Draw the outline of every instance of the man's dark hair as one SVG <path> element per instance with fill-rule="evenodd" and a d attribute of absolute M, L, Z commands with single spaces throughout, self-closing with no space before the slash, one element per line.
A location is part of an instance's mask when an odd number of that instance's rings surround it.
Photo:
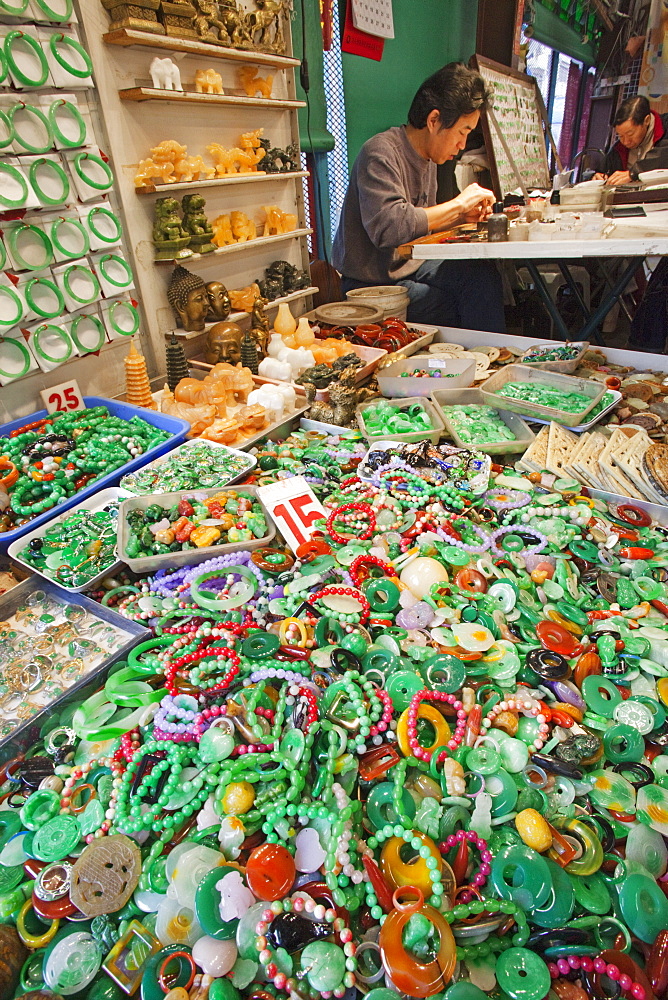
<path fill-rule="evenodd" d="M 635 125 L 641 125 L 650 113 L 651 109 L 647 97 L 640 95 L 629 97 L 629 98 L 622 103 L 615 115 L 614 124 L 616 126 L 620 125 L 629 120 Z"/>
<path fill-rule="evenodd" d="M 480 74 L 461 63 L 450 63 L 439 70 L 422 83 L 413 100 L 408 115 L 408 121 L 411 126 L 420 129 L 426 126 L 429 113 L 435 109 L 439 112 L 441 128 L 452 128 L 460 117 L 485 110 L 490 99 L 490 95 Z"/>

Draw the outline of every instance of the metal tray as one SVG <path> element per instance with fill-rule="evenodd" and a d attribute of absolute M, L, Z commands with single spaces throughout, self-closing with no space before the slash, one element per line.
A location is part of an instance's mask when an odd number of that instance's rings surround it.
<path fill-rule="evenodd" d="M 151 469 L 158 468 L 178 453 L 181 453 L 190 449 L 195 445 L 206 443 L 211 449 L 222 449 L 229 454 L 241 457 L 246 461 L 247 467 L 240 473 L 231 479 L 224 479 L 215 485 L 219 489 L 237 482 L 253 470 L 257 463 L 257 459 L 245 452 L 230 447 L 221 443 L 210 441 L 203 442 L 198 439 L 191 439 L 176 447 L 176 448 L 136 471 L 145 472 Z M 127 476 L 120 481 L 126 496 L 151 495 L 147 493 L 139 493 L 126 483 Z M 202 487 L 206 489 L 215 487 Z"/>
<path fill-rule="evenodd" d="M 129 420 L 136 415 L 150 424 L 168 432 L 171 436 L 167 440 L 102 477 L 92 482 L 63 503 L 58 505 L 57 512 L 69 509 L 109 486 L 115 486 L 126 473 L 142 466 L 148 461 L 169 451 L 184 440 L 189 427 L 187 422 L 159 412 L 139 407 L 117 400 L 94 396 L 84 396 L 83 400 L 87 408 L 106 406 L 111 414 Z M 0 549 L 6 548 L 13 540 L 30 532 L 53 517 L 53 507 L 13 530 L 0 535 Z M 9 436 L 11 432 L 28 424 L 48 416 L 47 410 L 43 409 L 31 415 L 14 420 L 0 427 L 0 438 Z M 2 443 L 0 439 L 0 454 L 2 451 Z"/>
<path fill-rule="evenodd" d="M 404 409 L 413 404 L 419 404 L 429 415 L 433 429 L 392 435 L 393 440 L 410 443 L 426 440 L 430 440 L 434 445 L 442 437 L 445 427 L 439 411 L 428 398 L 421 396 L 417 397 L 409 397 L 398 400 L 384 400 L 396 409 Z M 372 435 L 367 431 L 363 417 L 365 410 L 375 406 L 382 400 L 375 398 L 356 407 L 356 417 L 363 437 L 371 444 L 380 441 L 387 440 L 387 435 Z"/>
<path fill-rule="evenodd" d="M 42 590 L 60 603 L 80 605 L 93 615 L 127 634 L 128 640 L 106 660 L 72 685 L 65 692 L 18 726 L 8 735 L 0 738 L 0 747 L 4 761 L 13 758 L 39 740 L 44 733 L 56 728 L 60 723 L 58 719 L 59 713 L 68 704 L 72 706 L 72 711 L 80 701 L 99 688 L 113 664 L 125 658 L 129 650 L 139 642 L 145 640 L 150 634 L 144 626 L 123 617 L 114 611 L 87 598 L 83 594 L 66 592 L 56 585 L 37 575 L 33 575 L 0 597 L 0 620 L 9 618 L 33 591 Z"/>
<path fill-rule="evenodd" d="M 118 487 L 110 487 L 87 500 L 64 512 L 60 507 L 55 509 L 59 512 L 45 524 L 14 541 L 8 548 L 8 555 L 31 573 L 38 574 L 43 578 L 57 584 L 60 588 L 70 593 L 82 593 L 93 588 L 106 577 L 113 574 L 122 566 L 122 562 L 117 558 L 106 568 L 78 587 L 70 587 L 55 580 L 44 572 L 21 558 L 21 554 L 33 538 L 41 538 L 46 530 L 56 522 L 64 520 L 78 510 L 82 509 L 92 511 L 100 510 L 108 504 L 120 499 L 124 499 L 132 495 L 129 491 Z"/>
<path fill-rule="evenodd" d="M 485 403 L 495 408 L 502 406 L 506 410 L 524 415 L 530 418 L 542 418 L 556 422 L 566 426 L 584 422 L 584 418 L 602 398 L 606 390 L 605 385 L 589 380 L 547 371 L 536 370 L 529 366 L 518 364 L 510 364 L 490 376 L 480 387 Z M 574 413 L 524 401 L 496 395 L 496 391 L 509 382 L 520 382 L 553 387 L 565 392 L 578 392 L 590 399 L 590 403 L 580 411 Z"/>
<path fill-rule="evenodd" d="M 216 556 L 239 551 L 253 550 L 269 544 L 275 536 L 276 530 L 268 511 L 258 496 L 256 487 L 247 486 L 234 491 L 252 495 L 259 501 L 268 525 L 268 533 L 261 538 L 220 545 L 204 547 L 137 558 L 130 558 L 125 555 L 128 540 L 127 515 L 130 510 L 139 509 L 144 510 L 156 503 L 168 508 L 183 498 L 191 498 L 196 492 L 214 497 L 222 488 L 203 490 L 187 490 L 168 493 L 131 497 L 123 502 L 119 513 L 118 528 L 118 557 L 135 572 L 140 574 L 151 573 L 163 568 L 167 569 L 198 564 Z"/>
<path fill-rule="evenodd" d="M 516 440 L 510 441 L 482 443 L 478 442 L 472 443 L 464 442 L 458 435 L 452 424 L 444 407 L 455 405 L 489 405 L 482 397 L 482 392 L 478 389 L 465 390 L 471 398 L 455 402 L 441 400 L 442 389 L 432 392 L 431 399 L 439 409 L 449 436 L 458 447 L 464 449 L 474 449 L 490 454 L 512 454 L 523 453 L 530 445 L 534 439 L 534 435 L 526 422 L 517 414 L 497 407 L 493 407 L 501 419 L 515 435 Z"/>

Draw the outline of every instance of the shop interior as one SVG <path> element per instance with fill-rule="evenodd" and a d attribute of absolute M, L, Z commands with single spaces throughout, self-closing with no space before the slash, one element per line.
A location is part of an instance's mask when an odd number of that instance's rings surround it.
<path fill-rule="evenodd" d="M 488 1000 L 668 1000 L 668 46 L 667 0 L 0 0 L 0 1000 Z"/>

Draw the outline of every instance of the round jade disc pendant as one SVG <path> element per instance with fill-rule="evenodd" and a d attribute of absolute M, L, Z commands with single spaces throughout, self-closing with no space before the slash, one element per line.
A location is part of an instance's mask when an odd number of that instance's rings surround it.
<path fill-rule="evenodd" d="M 341 948 L 334 943 L 323 941 L 309 943 L 304 949 L 301 956 L 301 967 L 308 970 L 307 977 L 310 986 L 319 991 L 332 991 L 342 982 L 345 971 L 345 955 Z"/>

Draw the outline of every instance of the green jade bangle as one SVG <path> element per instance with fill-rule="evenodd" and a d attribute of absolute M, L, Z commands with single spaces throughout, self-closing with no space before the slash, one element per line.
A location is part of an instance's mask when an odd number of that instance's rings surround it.
<path fill-rule="evenodd" d="M 165 688 L 154 689 L 145 681 L 140 679 L 141 675 L 130 665 L 110 675 L 105 684 L 104 690 L 110 701 L 121 707 L 143 707 L 161 701 L 168 693 Z"/>
<path fill-rule="evenodd" d="M 208 610 L 217 611 L 231 610 L 242 606 L 253 596 L 257 588 L 257 580 L 253 573 L 244 566 L 238 565 L 202 574 L 191 582 L 190 589 L 192 599 L 200 606 Z M 203 593 L 200 588 L 207 580 L 218 578 L 231 574 L 241 575 L 248 585 L 242 593 L 233 598 L 223 599 L 217 598 L 213 592 L 207 591 Z"/>
<path fill-rule="evenodd" d="M 146 673 L 147 677 L 155 674 L 155 668 L 153 664 L 150 665 L 141 663 L 138 658 L 144 653 L 151 651 L 156 648 L 160 648 L 173 645 L 174 641 L 174 636 L 168 635 L 148 640 L 136 646 L 128 653 L 127 660 L 129 666 L 133 668 L 135 672 Z"/>
<path fill-rule="evenodd" d="M 76 106 L 68 101 L 61 99 L 53 102 L 50 106 L 48 112 L 48 116 L 54 137 L 64 148 L 73 148 L 81 146 L 85 143 L 87 135 L 87 127 L 82 115 Z M 58 116 L 59 112 L 66 112 L 77 124 L 79 129 L 79 133 L 75 140 L 68 137 L 58 125 Z"/>
<path fill-rule="evenodd" d="M 122 227 L 120 221 L 109 209 L 98 206 L 91 209 L 87 217 L 87 224 L 90 230 L 97 239 L 108 244 L 117 243 L 122 234 Z M 115 235 L 110 239 L 103 233 L 95 227 L 93 220 L 94 216 L 101 216 L 112 221 L 116 229 Z"/>
<path fill-rule="evenodd" d="M 7 320 L 0 318 L 0 326 L 11 328 L 19 322 L 23 316 L 23 305 L 20 298 L 11 286 L 2 284 L 0 287 L 0 296 L 4 296 L 14 304 L 16 311 L 12 319 Z"/>
<path fill-rule="evenodd" d="M 0 270 L 3 270 L 5 266 L 7 258 L 6 251 L 4 244 L 0 237 Z"/>
<path fill-rule="evenodd" d="M 30 35 L 18 29 L 7 34 L 4 41 L 4 52 L 10 72 L 19 82 L 23 86 L 31 88 L 43 86 L 47 81 L 49 74 L 48 63 L 41 46 L 37 40 Z M 40 64 L 40 72 L 37 78 L 31 79 L 18 67 L 13 51 L 14 45 L 18 42 L 28 46 Z"/>
<path fill-rule="evenodd" d="M 71 36 L 60 33 L 51 35 L 49 42 L 49 51 L 61 68 L 71 75 L 81 79 L 86 79 L 92 75 L 93 66 L 90 57 L 77 40 Z M 70 48 L 80 56 L 84 63 L 84 69 L 80 69 L 67 62 L 63 55 L 58 49 L 59 44 Z"/>
<path fill-rule="evenodd" d="M 98 298 L 100 291 L 99 281 L 93 272 L 88 268 L 81 265 L 72 265 L 63 272 L 63 282 L 66 293 L 72 300 L 82 305 L 88 305 Z M 92 280 L 94 289 L 92 295 L 88 298 L 81 298 L 72 291 L 71 282 L 74 272 L 81 272 Z"/>
<path fill-rule="evenodd" d="M 140 325 L 140 317 L 138 311 L 131 303 L 124 300 L 116 300 L 111 305 L 108 311 L 109 321 L 114 331 L 121 336 L 131 336 L 136 333 Z M 116 319 L 116 311 L 121 307 L 126 309 L 133 315 L 134 319 L 132 329 L 123 329 L 118 323 Z"/>
<path fill-rule="evenodd" d="M 0 84 L 4 81 L 7 76 L 8 72 L 8 68 L 6 59 L 3 52 L 0 47 Z M 2 10 L 2 5 L 0 5 L 0 10 Z"/>
<path fill-rule="evenodd" d="M 53 261 L 53 250 L 50 240 L 44 231 L 32 225 L 22 224 L 5 231 L 5 235 L 12 257 L 21 269 L 32 270 L 40 270 L 50 265 Z M 21 236 L 28 232 L 33 235 L 42 246 L 45 256 L 43 260 L 36 263 L 27 262 L 18 248 L 18 242 Z"/>
<path fill-rule="evenodd" d="M 0 161 L 0 205 L 6 208 L 20 208 L 24 205 L 28 197 L 29 191 L 27 182 L 24 175 L 17 168 L 10 164 Z M 6 193 L 3 193 L 3 173 L 8 177 L 18 183 L 21 189 L 21 195 L 16 199 L 9 198 Z"/>
<path fill-rule="evenodd" d="M 4 149 L 12 144 L 15 136 L 13 126 L 9 116 L 5 111 L 0 110 L 0 121 L 6 132 L 6 138 L 0 138 L 0 149 Z"/>
<path fill-rule="evenodd" d="M 106 336 L 104 326 L 96 316 L 84 314 L 76 317 L 71 324 L 70 335 L 75 345 L 80 352 L 84 354 L 99 351 L 105 342 Z M 86 346 L 81 340 L 78 333 L 79 327 L 85 321 L 91 322 L 97 331 L 98 335 L 98 340 L 96 344 L 92 346 Z"/>
<path fill-rule="evenodd" d="M 72 727 L 79 737 L 90 742 L 95 742 L 118 738 L 135 727 L 146 709 L 142 706 L 129 714 L 119 715 L 116 705 L 108 701 L 104 690 L 95 694 L 88 699 L 75 711 L 72 721 Z"/>
<path fill-rule="evenodd" d="M 98 265 L 103 278 L 110 284 L 118 288 L 124 289 L 132 284 L 133 278 L 132 270 L 125 259 L 115 254 L 107 254 L 100 258 Z M 107 267 L 108 263 L 113 263 L 119 265 L 125 273 L 126 277 L 126 281 L 117 281 L 109 275 Z"/>
<path fill-rule="evenodd" d="M 72 160 L 76 174 L 87 185 L 95 190 L 106 191 L 113 185 L 114 179 L 112 170 L 100 157 L 88 152 L 81 152 L 74 155 Z M 84 171 L 81 164 L 86 161 L 89 161 L 103 169 L 107 179 L 106 182 L 102 182 L 94 181 L 87 176 Z"/>
<path fill-rule="evenodd" d="M 68 335 L 62 328 L 49 324 L 43 324 L 34 331 L 32 338 L 32 345 L 36 353 L 44 360 L 51 364 L 59 365 L 66 362 L 71 358 L 73 351 L 73 345 Z M 61 342 L 65 344 L 67 351 L 65 356 L 57 357 L 50 356 L 46 352 L 40 345 L 40 340 L 47 332 L 57 337 Z"/>
<path fill-rule="evenodd" d="M 77 220 L 66 217 L 62 217 L 53 221 L 50 231 L 50 237 L 54 245 L 61 255 L 69 259 L 77 259 L 82 257 L 87 254 L 90 248 L 90 242 L 88 234 L 84 226 Z M 74 228 L 83 238 L 83 247 L 72 250 L 65 247 L 58 237 L 58 230 L 65 225 Z"/>
<path fill-rule="evenodd" d="M 19 372 L 8 372 L 0 367 L 0 375 L 12 380 L 24 377 L 30 371 L 32 360 L 32 355 L 23 341 L 13 338 L 3 338 L 0 342 L 0 350 L 3 343 L 12 345 L 22 354 L 24 361 L 24 368 Z"/>
<path fill-rule="evenodd" d="M 31 310 L 44 319 L 50 319 L 60 315 L 64 311 L 65 307 L 64 299 L 60 290 L 55 283 L 48 279 L 40 277 L 41 278 L 33 278 L 28 281 L 24 289 L 24 295 L 27 303 Z M 36 303 L 33 290 L 37 287 L 45 288 L 56 297 L 56 302 L 53 310 L 45 310 Z"/>
<path fill-rule="evenodd" d="M 35 154 L 43 154 L 53 147 L 53 136 L 51 127 L 47 118 L 40 109 L 32 105 L 21 102 L 12 106 L 9 110 L 8 115 L 14 134 L 15 141 L 27 152 Z M 22 136 L 15 119 L 17 114 L 33 115 L 44 130 L 46 134 L 45 140 L 40 145 L 34 145 Z"/>
<path fill-rule="evenodd" d="M 73 8 L 72 0 L 65 0 L 63 11 L 58 11 L 51 6 L 44 0 L 35 0 L 38 6 L 52 22 L 70 22 Z"/>
<path fill-rule="evenodd" d="M 41 158 L 32 162 L 29 168 L 29 177 L 31 185 L 38 197 L 40 201 L 46 205 L 57 206 L 66 203 L 70 193 L 70 185 L 66 174 L 58 162 L 54 160 L 46 158 Z M 47 194 L 42 188 L 38 179 L 38 171 L 41 169 L 51 170 L 52 174 L 61 184 L 61 195 L 55 198 Z"/>

